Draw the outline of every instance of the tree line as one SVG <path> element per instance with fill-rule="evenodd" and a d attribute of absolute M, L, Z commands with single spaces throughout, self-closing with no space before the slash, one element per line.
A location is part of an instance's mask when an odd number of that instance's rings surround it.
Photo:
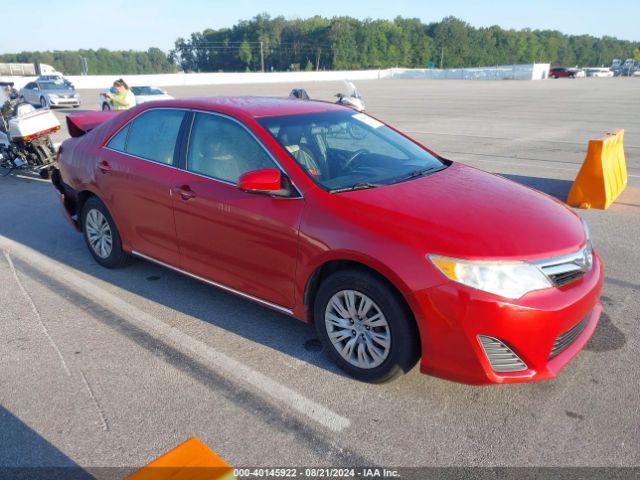
<path fill-rule="evenodd" d="M 113 51 L 102 48 L 95 50 L 60 51 L 30 52 L 24 52 L 13 54 L 0 54 L 0 63 L 42 63 L 50 65 L 67 75 L 80 75 L 82 71 L 81 57 L 86 58 L 89 74 L 95 75 L 102 74 L 145 74 L 168 73 L 177 71 L 177 65 L 171 60 L 167 54 L 158 48 L 150 48 L 146 51 Z"/>
<path fill-rule="evenodd" d="M 419 68 L 432 67 L 452 68 L 540 62 L 566 66 L 608 66 L 614 58 L 626 59 L 634 56 L 640 44 L 607 36 L 599 38 L 588 35 L 567 35 L 553 30 L 508 30 L 495 26 L 477 28 L 455 17 L 447 17 L 440 21 L 426 24 L 418 19 L 397 17 L 393 20 L 360 20 L 349 17 L 318 17 L 288 20 L 281 16 L 274 17 L 264 14 L 239 23 L 232 27 L 192 33 L 189 39 L 179 38 L 169 56 L 185 71 L 211 72 L 218 71 L 275 70 L 364 69 L 372 68 L 407 67 Z"/>
<path fill-rule="evenodd" d="M 168 55 L 156 47 L 144 51 L 112 51 L 105 49 L 69 51 L 25 52 L 15 54 L 0 54 L 0 62 L 46 63 L 69 75 L 81 74 L 81 57 L 87 58 L 89 74 L 115 74 L 168 73 L 180 70 L 187 72 L 318 70 L 402 67 L 420 68 L 431 67 L 453 68 L 539 62 L 567 66 L 608 66 L 614 58 L 640 57 L 640 43 L 622 40 L 607 36 L 599 38 L 588 35 L 567 35 L 551 30 L 508 30 L 495 26 L 477 28 L 455 17 L 447 17 L 440 21 L 426 24 L 419 19 L 398 17 L 393 20 L 360 20 L 349 17 L 290 19 L 263 14 L 240 22 L 230 28 L 212 29 L 192 33 L 189 38 L 178 38 L 173 49 Z"/>

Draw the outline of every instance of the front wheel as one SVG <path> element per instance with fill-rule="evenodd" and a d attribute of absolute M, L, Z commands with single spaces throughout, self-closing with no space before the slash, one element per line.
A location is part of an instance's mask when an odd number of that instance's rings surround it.
<path fill-rule="evenodd" d="M 418 332 L 411 314 L 396 293 L 382 280 L 369 272 L 357 270 L 338 271 L 321 283 L 314 305 L 314 318 L 317 331 L 326 352 L 339 367 L 358 380 L 375 383 L 384 382 L 410 370 L 418 360 L 420 351 Z"/>
<path fill-rule="evenodd" d="M 118 268 L 128 263 L 130 257 L 122 248 L 121 237 L 114 222 L 105 205 L 96 197 L 91 197 L 85 203 L 82 209 L 81 216 L 81 224 L 86 243 L 90 252 L 96 261 L 101 265 L 107 268 Z"/>
<path fill-rule="evenodd" d="M 105 102 L 105 103 L 102 104 L 102 110 L 104 111 L 111 110 L 111 108 L 109 104 Z"/>
<path fill-rule="evenodd" d="M 42 108 L 47 108 L 48 104 L 46 99 L 43 97 L 41 97 L 40 100 L 40 104 Z"/>

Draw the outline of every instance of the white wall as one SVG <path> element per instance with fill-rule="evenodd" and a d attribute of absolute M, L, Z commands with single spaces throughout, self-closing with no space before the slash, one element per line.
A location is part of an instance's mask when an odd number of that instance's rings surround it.
<path fill-rule="evenodd" d="M 389 75 L 389 70 L 364 70 L 360 71 L 332 71 L 310 72 L 275 72 L 265 73 L 257 72 L 235 73 L 197 73 L 187 74 L 183 73 L 146 75 L 123 75 L 124 80 L 131 85 L 151 85 L 163 87 L 201 85 L 238 84 L 295 82 L 350 80 L 366 80 L 379 79 Z M 115 75 L 90 75 L 86 76 L 67 76 L 77 89 L 105 89 L 111 86 L 119 76 Z M 20 88 L 36 77 L 5 77 L 9 81 L 14 81 L 16 88 Z"/>
<path fill-rule="evenodd" d="M 147 75 L 123 75 L 124 80 L 131 85 L 152 85 L 161 87 L 203 85 L 269 83 L 297 83 L 313 81 L 368 80 L 387 78 L 446 79 L 462 79 L 485 80 L 508 79 L 523 80 L 542 79 L 548 76 L 549 64 L 530 64 L 526 65 L 512 65 L 492 67 L 453 69 L 405 69 L 399 68 L 379 70 L 302 72 L 277 72 L 263 73 L 259 72 L 239 73 L 186 73 Z M 88 76 L 71 76 L 67 77 L 78 89 L 105 89 L 111 86 L 118 75 L 90 75 Z M 36 77 L 0 77 L 0 80 L 13 81 L 18 89 Z"/>
<path fill-rule="evenodd" d="M 490 67 L 467 68 L 451 69 L 391 69 L 391 78 L 435 79 L 485 80 L 537 80 L 547 78 L 550 64 L 525 64 L 523 65 L 505 65 Z"/>

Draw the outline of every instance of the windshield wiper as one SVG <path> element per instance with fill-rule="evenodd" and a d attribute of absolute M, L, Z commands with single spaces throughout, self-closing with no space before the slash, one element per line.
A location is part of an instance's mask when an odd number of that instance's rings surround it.
<path fill-rule="evenodd" d="M 383 185 L 383 184 L 372 183 L 368 182 L 362 182 L 349 186 L 330 190 L 330 193 L 337 193 L 349 191 L 359 190 L 379 187 Z"/>
<path fill-rule="evenodd" d="M 398 179 L 395 183 L 406 181 L 415 178 L 427 175 L 428 174 L 433 172 L 438 171 L 444 168 L 443 166 L 438 166 L 440 167 L 433 167 L 414 171 L 405 176 Z"/>

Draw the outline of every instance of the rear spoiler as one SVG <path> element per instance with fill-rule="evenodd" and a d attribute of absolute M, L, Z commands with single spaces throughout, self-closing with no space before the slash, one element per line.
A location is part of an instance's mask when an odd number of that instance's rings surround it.
<path fill-rule="evenodd" d="M 120 111 L 107 110 L 109 111 L 93 111 L 81 112 L 67 115 L 66 120 L 69 133 L 72 137 L 79 137 L 87 133 L 108 120 L 122 112 Z"/>

